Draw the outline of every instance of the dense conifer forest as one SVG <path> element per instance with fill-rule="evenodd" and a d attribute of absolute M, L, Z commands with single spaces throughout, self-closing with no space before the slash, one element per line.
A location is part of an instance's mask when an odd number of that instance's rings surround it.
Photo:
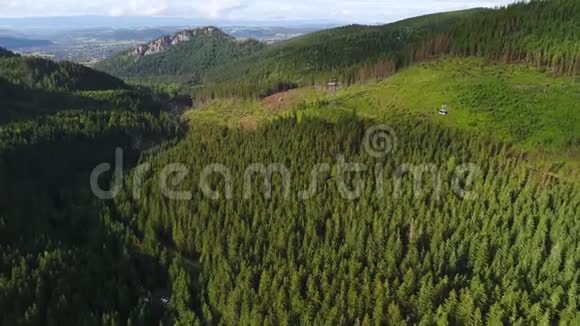
<path fill-rule="evenodd" d="M 535 1 L 494 9 L 476 9 L 418 17 L 383 26 L 347 26 L 311 34 L 270 46 L 253 41 L 239 42 L 216 30 L 137 60 L 124 52 L 101 64 L 98 71 L 72 63 L 25 57 L 0 49 L 0 325 L 580 325 L 580 191 L 577 171 L 580 133 L 578 69 L 580 62 L 580 7 L 577 0 Z M 339 82 L 341 87 L 326 88 L 328 81 Z M 177 93 L 193 86 L 185 99 Z"/>
<path fill-rule="evenodd" d="M 81 110 L 85 111 L 98 110 L 110 111 L 159 112 L 161 102 L 165 103 L 169 100 L 167 95 L 162 92 L 154 91 L 141 87 L 134 87 L 127 85 L 124 81 L 101 72 L 68 62 L 58 63 L 44 59 L 14 56 L 7 58 L 0 58 L 0 99 L 2 103 L 0 110 L 0 123 L 32 118 L 41 115 L 70 110 Z"/>
<path fill-rule="evenodd" d="M 374 124 L 348 116 L 335 123 L 306 117 L 292 116 L 272 123 L 254 133 L 218 128 L 192 127 L 187 137 L 177 145 L 147 161 L 153 166 L 143 177 L 144 182 L 136 196 L 129 177 L 126 192 L 115 201 L 123 219 L 134 226 L 143 237 L 145 246 L 154 251 L 173 247 L 184 256 L 176 261 L 183 274 L 171 284 L 175 316 L 184 323 L 267 324 L 426 324 L 548 324 L 558 321 L 572 325 L 578 321 L 578 217 L 580 213 L 580 194 L 572 184 L 544 179 L 519 166 L 521 154 L 508 146 L 426 123 L 392 121 L 399 143 L 397 151 L 382 159 L 375 159 L 363 149 L 365 131 Z M 248 166 L 256 162 L 285 165 L 292 177 L 287 185 L 276 171 L 271 195 L 264 189 L 262 176 L 257 173 L 248 190 L 245 177 Z M 191 192 L 187 200 L 170 200 L 160 189 L 161 170 L 175 161 L 183 164 L 189 174 L 173 184 L 172 190 Z M 367 171 L 346 175 L 348 189 L 355 189 L 361 180 L 366 185 L 357 199 L 346 200 L 337 182 L 340 156 L 346 161 L 365 164 Z M 481 169 L 465 187 L 478 195 L 477 199 L 461 199 L 453 190 L 454 170 L 468 161 Z M 439 184 L 433 182 L 436 174 L 427 171 L 420 183 L 415 183 L 411 172 L 403 176 L 400 184 L 393 180 L 404 164 L 434 164 L 441 179 Z M 198 185 L 205 167 L 216 162 L 228 168 L 229 182 L 219 173 L 210 174 L 208 183 L 221 197 L 210 199 Z M 320 163 L 327 163 L 333 167 L 313 179 L 310 172 Z M 318 191 L 306 200 L 298 194 L 317 183 Z M 229 186 L 232 198 L 226 200 Z"/>
<path fill-rule="evenodd" d="M 49 60 L 39 58 L 16 56 L 4 58 L 0 61 L 0 73 L 3 78 L 12 83 L 33 88 L 40 88 L 50 90 L 82 91 L 115 89 L 128 88 L 122 80 L 116 78 L 101 72 L 96 71 L 81 65 L 68 62 L 57 63 Z"/>
<path fill-rule="evenodd" d="M 8 55 L 0 60 L 0 123 L 0 255 L 0 325 L 15 325 L 107 324 L 111 314 L 138 315 L 142 284 L 152 268 L 137 268 L 139 262 L 149 267 L 149 262 L 132 253 L 130 235 L 107 213 L 107 205 L 95 198 L 91 191 L 88 177 L 94 167 L 103 162 L 114 162 L 115 148 L 122 148 L 124 163 L 127 170 L 136 163 L 143 151 L 152 150 L 163 141 L 169 141 L 182 133 L 181 123 L 172 116 L 165 104 L 143 89 L 133 89 L 118 79 L 77 65 Z M 106 174 L 101 181 L 104 188 L 108 182 Z"/>

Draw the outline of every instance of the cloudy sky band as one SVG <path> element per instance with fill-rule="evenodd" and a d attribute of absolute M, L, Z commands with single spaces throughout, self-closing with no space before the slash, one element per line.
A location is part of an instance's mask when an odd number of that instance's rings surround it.
<path fill-rule="evenodd" d="M 103 16 L 187 17 L 204 19 L 245 20 L 257 21 L 262 20 L 329 20 L 373 23 L 378 22 L 386 22 L 408 17 L 437 12 L 479 7 L 493 7 L 505 5 L 515 1 L 511 0 L 292 0 L 176 0 L 71 0 L 0 0 L 0 17 L 70 16 L 96 15 Z"/>

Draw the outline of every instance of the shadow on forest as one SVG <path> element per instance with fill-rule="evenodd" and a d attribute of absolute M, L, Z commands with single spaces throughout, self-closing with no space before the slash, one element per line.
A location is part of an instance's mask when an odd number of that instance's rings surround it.
<path fill-rule="evenodd" d="M 111 111 L 126 111 L 157 112 L 164 105 L 155 100 L 148 94 L 135 89 L 129 89 L 94 91 L 77 92 L 53 91 L 37 88 L 30 88 L 25 86 L 14 84 L 0 77 L 0 102 L 2 106 L 0 110 L 0 124 L 24 120 L 67 110 L 77 110 L 88 111 L 92 110 Z"/>
<path fill-rule="evenodd" d="M 30 145 L 17 145 L 0 152 L 0 247 L 4 253 L 0 253 L 0 274 L 10 273 L 11 260 L 25 257 L 32 288 L 43 282 L 50 282 L 42 292 L 32 294 L 24 305 L 36 305 L 40 311 L 57 311 L 63 307 L 60 296 L 69 300 L 68 310 L 75 311 L 72 315 L 53 316 L 43 313 L 43 324 L 61 317 L 63 321 L 69 321 L 88 313 L 114 311 L 119 314 L 119 318 L 126 320 L 138 309 L 144 311 L 143 321 L 167 319 L 169 311 L 167 305 L 150 299 L 160 289 L 169 289 L 168 264 L 172 261 L 163 261 L 157 256 L 138 251 L 134 242 L 136 238 L 127 222 L 116 218 L 113 201 L 100 201 L 91 193 L 89 175 L 96 165 L 106 162 L 114 166 L 116 147 L 124 148 L 124 171 L 128 171 L 137 164 L 142 152 L 133 146 L 134 138 L 124 130 L 116 130 L 95 138 L 78 136 Z M 43 262 L 50 253 L 59 253 L 64 256 L 58 259 L 61 265 L 50 267 L 50 271 L 44 271 Z M 3 317 L 0 321 L 16 321 L 23 312 L 15 308 L 14 313 Z M 102 175 L 102 189 L 109 189 L 110 176 Z M 71 284 L 62 288 L 62 282 Z M 17 299 L 23 295 L 13 293 Z"/>

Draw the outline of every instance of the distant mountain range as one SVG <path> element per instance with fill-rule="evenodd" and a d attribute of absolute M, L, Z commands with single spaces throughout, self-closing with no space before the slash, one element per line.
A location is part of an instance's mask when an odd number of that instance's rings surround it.
<path fill-rule="evenodd" d="M 25 48 L 38 47 L 49 46 L 53 44 L 53 42 L 46 40 L 29 39 L 23 38 L 16 38 L 12 37 L 0 36 L 0 46 L 11 49 L 20 49 Z"/>
<path fill-rule="evenodd" d="M 0 18 L 0 29 L 33 30 L 51 32 L 59 30 L 74 30 L 92 28 L 101 28 L 105 26 L 111 28 L 145 28 L 175 26 L 250 26 L 265 27 L 269 26 L 298 27 L 324 27 L 344 25 L 344 22 L 329 20 L 292 20 L 284 21 L 240 20 L 208 19 L 176 17 L 121 17 L 99 16 L 67 16 L 63 17 L 34 17 L 12 18 Z"/>
<path fill-rule="evenodd" d="M 473 14 L 485 11 L 485 9 L 477 9 L 424 16 L 388 25 L 376 26 L 354 25 L 316 32 L 272 45 L 250 39 L 241 41 L 225 32 L 247 36 L 255 35 L 256 31 L 261 29 L 265 34 L 272 33 L 261 28 L 228 27 L 221 29 L 210 27 L 188 29 L 158 38 L 152 41 L 114 55 L 96 64 L 95 68 L 121 78 L 181 81 L 193 85 L 210 84 L 233 80 L 236 85 L 238 80 L 245 82 L 255 75 L 258 80 L 251 80 L 252 87 L 262 87 L 261 83 L 266 82 L 265 89 L 275 82 L 294 84 L 299 83 L 301 78 L 321 69 L 345 67 L 360 64 L 363 57 L 367 60 L 375 60 L 416 40 L 433 28 L 441 28 Z M 270 74 L 285 77 L 279 80 L 270 79 Z M 227 72 L 236 71 L 233 76 Z"/>
<path fill-rule="evenodd" d="M 34 24 L 21 28 L 5 29 L 0 23 L 0 38 L 7 39 L 3 46 L 24 54 L 31 54 L 49 57 L 57 61 L 65 60 L 90 65 L 109 57 L 114 53 L 130 49 L 139 44 L 181 31 L 193 29 L 197 26 L 190 24 L 175 26 L 138 27 L 97 27 L 85 28 L 80 25 L 74 29 L 63 30 L 56 28 L 33 28 Z M 246 39 L 253 38 L 268 43 L 274 43 L 294 37 L 318 31 L 331 26 L 317 26 L 290 27 L 268 26 L 223 26 L 219 27 L 227 34 L 238 39 Z"/>

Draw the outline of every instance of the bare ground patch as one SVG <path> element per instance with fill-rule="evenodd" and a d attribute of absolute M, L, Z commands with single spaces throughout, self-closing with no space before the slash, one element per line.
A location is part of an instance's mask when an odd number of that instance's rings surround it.
<path fill-rule="evenodd" d="M 277 93 L 263 99 L 262 102 L 262 106 L 266 112 L 278 113 L 285 112 L 298 102 L 301 98 L 301 89 L 293 89 L 288 91 L 284 92 Z"/>

